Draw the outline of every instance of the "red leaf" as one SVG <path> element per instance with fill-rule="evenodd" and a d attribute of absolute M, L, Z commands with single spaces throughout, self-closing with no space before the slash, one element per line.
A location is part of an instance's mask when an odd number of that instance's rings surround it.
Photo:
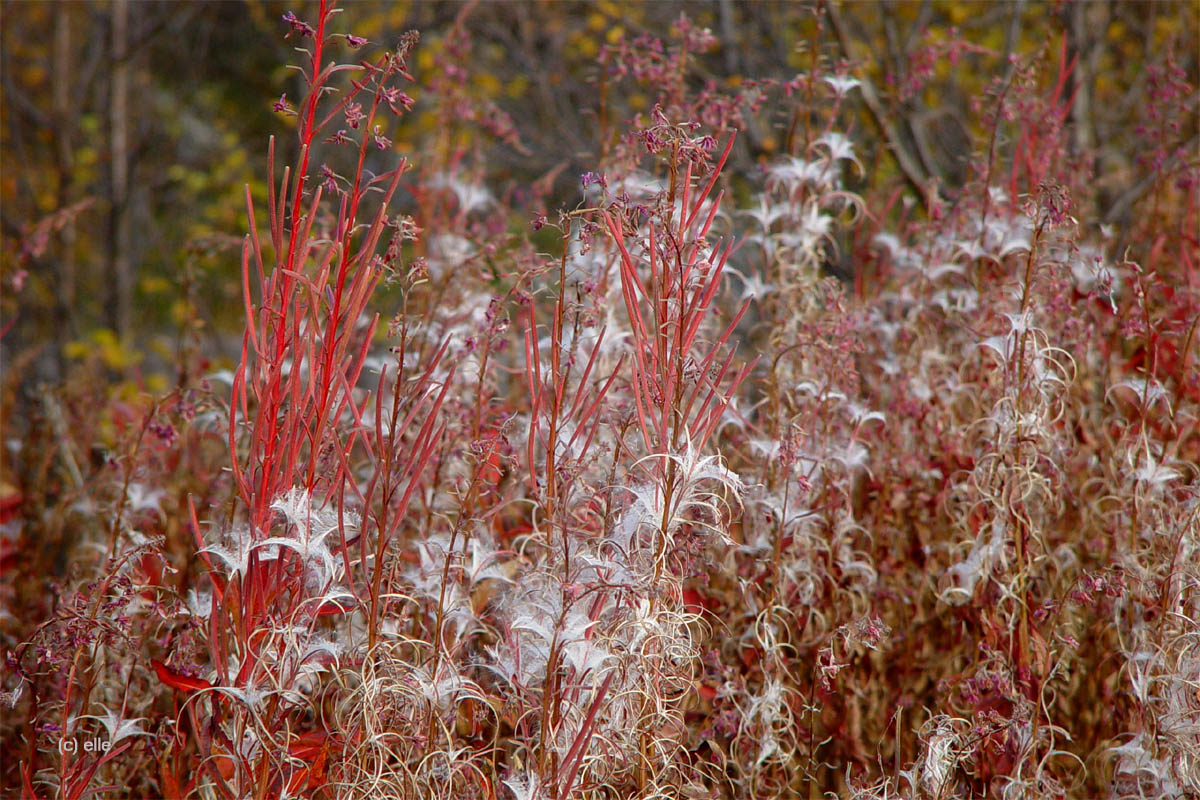
<path fill-rule="evenodd" d="M 212 684 L 205 680 L 191 677 L 175 672 L 158 660 L 152 660 L 152 664 L 161 682 L 175 689 L 188 692 L 208 689 L 212 689 Z"/>
<path fill-rule="evenodd" d="M 339 602 L 328 601 L 321 604 L 313 614 L 317 617 L 330 616 L 348 613 L 353 611 L 357 608 L 357 603 L 353 601 L 347 600 Z"/>
<path fill-rule="evenodd" d="M 182 795 L 179 782 L 173 771 L 169 769 L 165 759 L 160 766 L 160 785 L 164 794 L 165 800 L 182 800 Z"/>
<path fill-rule="evenodd" d="M 328 733 L 324 729 L 300 734 L 287 748 L 290 757 L 310 762 L 309 766 L 301 768 L 292 774 L 289 780 L 289 793 L 294 793 L 303 788 L 312 789 L 324 783 L 325 764 L 327 760 L 330 742 Z"/>
<path fill-rule="evenodd" d="M 20 555 L 20 549 L 8 539 L 0 539 L 0 572 L 7 574 L 10 570 L 14 568 Z M 3 524 L 3 520 L 0 520 L 0 524 Z"/>
<path fill-rule="evenodd" d="M 301 734 L 288 746 L 288 752 L 291 757 L 304 760 L 310 760 L 316 757 L 326 745 L 328 735 L 326 731 L 319 730 Z"/>
<path fill-rule="evenodd" d="M 327 749 L 323 747 L 317 756 L 309 770 L 310 774 L 307 786 L 308 789 L 315 789 L 325 783 L 325 770 L 327 755 Z"/>
<path fill-rule="evenodd" d="M 295 796 L 298 792 L 300 788 L 306 786 L 310 779 L 310 767 L 304 767 L 292 773 L 288 780 L 286 792 L 287 796 Z"/>
<path fill-rule="evenodd" d="M 685 608 L 688 612 L 698 614 L 703 613 L 707 608 L 705 600 L 698 591 L 692 588 L 684 588 L 682 595 Z"/>

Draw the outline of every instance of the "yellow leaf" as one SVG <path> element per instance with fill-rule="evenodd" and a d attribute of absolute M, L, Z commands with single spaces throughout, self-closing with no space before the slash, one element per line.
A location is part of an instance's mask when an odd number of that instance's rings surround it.
<path fill-rule="evenodd" d="M 474 81 L 476 87 L 487 97 L 493 97 L 499 94 L 501 90 L 501 82 L 493 73 L 482 73 L 475 76 Z"/>
<path fill-rule="evenodd" d="M 579 38 L 576 46 L 581 55 L 589 59 L 595 57 L 599 51 L 599 44 L 592 38 L 588 36 L 583 36 Z"/>
<path fill-rule="evenodd" d="M 508 84 L 505 88 L 505 92 L 509 98 L 518 98 L 524 95 L 529 86 L 529 80 L 523 75 L 516 75 Z"/>
<path fill-rule="evenodd" d="M 164 278 L 157 276 L 149 276 L 142 279 L 140 283 L 140 288 L 143 293 L 150 294 L 154 294 L 167 291 L 170 287 L 170 283 Z"/>
<path fill-rule="evenodd" d="M 192 319 L 192 310 L 189 304 L 183 300 L 176 300 L 170 307 L 169 315 L 174 323 L 179 324 L 187 322 L 195 327 L 203 327 L 203 319 Z"/>

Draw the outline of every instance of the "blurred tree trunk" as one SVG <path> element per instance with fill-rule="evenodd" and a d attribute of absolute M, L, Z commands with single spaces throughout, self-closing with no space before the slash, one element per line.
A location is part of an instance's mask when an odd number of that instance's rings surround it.
<path fill-rule="evenodd" d="M 1099 3 L 1094 10 L 1085 3 L 1078 3 L 1069 7 L 1069 43 L 1068 62 L 1073 55 L 1076 60 L 1069 85 L 1074 89 L 1074 103 L 1071 110 L 1073 126 L 1073 146 L 1077 154 L 1091 152 L 1093 146 L 1092 127 L 1092 87 L 1093 61 L 1103 47 L 1104 37 L 1099 35 L 1093 42 L 1089 36 L 1088 13 L 1106 13 L 1106 8 Z M 1102 31 L 1108 27 L 1104 24 L 1095 29 Z"/>
<path fill-rule="evenodd" d="M 735 13 L 732 0 L 720 0 L 719 6 L 722 41 L 722 50 L 725 60 L 726 71 L 731 75 L 735 75 L 739 73 L 738 55 L 740 48 L 734 45 L 739 41 L 736 35 Z"/>
<path fill-rule="evenodd" d="M 129 11 L 128 0 L 114 0 L 111 15 L 111 55 L 112 63 L 109 112 L 111 169 L 108 269 L 113 280 L 113 292 L 108 310 L 111 324 L 123 341 L 127 341 L 132 329 L 133 268 L 131 263 L 127 219 L 129 184 L 128 103 L 130 74 L 128 36 Z"/>
<path fill-rule="evenodd" d="M 57 209 L 66 208 L 71 202 L 71 194 L 74 182 L 74 144 L 72 135 L 77 118 L 72 112 L 70 92 L 72 83 L 71 52 L 70 5 L 61 2 L 55 9 L 53 57 L 53 115 L 56 131 Z M 77 333 L 76 297 L 77 293 L 77 269 L 74 246 L 76 235 L 76 226 L 73 219 L 69 219 L 62 228 L 60 243 L 58 300 L 60 305 L 59 317 L 61 324 L 55 327 L 60 341 Z"/>

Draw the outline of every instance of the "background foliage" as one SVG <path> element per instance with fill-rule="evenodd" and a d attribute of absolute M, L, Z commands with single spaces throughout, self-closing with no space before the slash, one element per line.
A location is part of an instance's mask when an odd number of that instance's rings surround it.
<path fill-rule="evenodd" d="M 727 797 L 1183 797 L 1200 787 L 1200 659 L 1199 340 L 1200 14 L 1195 3 L 352 2 L 332 20 L 331 58 L 387 65 L 371 85 L 387 125 L 356 127 L 355 109 L 337 106 L 330 130 L 306 134 L 304 60 L 318 11 L 274 2 L 3 3 L 0 16 L 0 424 L 0 646 L 6 654 L 0 724 L 3 784 L 29 795 L 228 796 Z M 65 758 L 53 737 L 84 729 L 119 746 L 120 758 Z M 375 174 L 398 180 L 386 220 L 351 187 Z M 320 152 L 293 199 L 282 168 L 306 162 L 305 135 Z M 336 72 L 327 104 L 355 86 Z"/>
<path fill-rule="evenodd" d="M 15 324 L 4 344 L 8 362 L 37 350 L 28 380 L 61 380 L 69 366 L 92 356 L 117 375 L 142 362 L 144 377 L 166 379 L 180 338 L 203 335 L 207 353 L 233 355 L 217 334 L 237 326 L 225 309 L 237 308 L 236 246 L 245 229 L 241 187 L 247 183 L 260 200 L 266 191 L 254 157 L 278 122 L 265 99 L 290 82 L 291 43 L 276 35 L 285 2 L 140 2 L 130 7 L 124 53 L 113 52 L 113 4 L 9 2 L 4 11 L 2 146 L 6 164 L 2 184 L 6 316 Z M 987 137 L 987 82 L 1008 69 L 1008 54 L 1052 61 L 1060 38 L 1080 60 L 1072 76 L 1074 145 L 1093 154 L 1099 221 L 1128 223 L 1135 198 L 1146 192 L 1138 160 L 1178 156 L 1146 152 L 1145 109 L 1151 67 L 1168 59 L 1194 77 L 1197 12 L 1193 3 L 983 3 L 915 2 L 845 4 L 837 36 L 803 5 L 790 2 L 734 3 L 705 3 L 352 3 L 347 11 L 363 37 L 384 42 L 413 27 L 425 36 L 415 66 L 417 108 L 393 136 L 400 154 L 470 147 L 488 185 L 545 186 L 547 207 L 576 199 L 578 177 L 607 145 L 597 131 L 650 109 L 652 92 L 627 76 L 621 88 L 599 97 L 595 87 L 600 51 L 645 35 L 663 38 L 681 11 L 716 34 L 717 45 L 688 64 L 687 84 L 727 92 L 760 80 L 790 80 L 816 56 L 849 61 L 877 87 L 879 107 L 923 179 L 939 178 L 948 189 L 964 182 L 971 147 Z M 443 70 L 448 47 L 463 71 L 463 95 L 508 114 L 516 136 L 490 137 L 460 119 L 442 127 L 445 106 L 423 94 Z M 742 176 L 788 147 L 802 103 L 790 98 L 747 121 L 730 164 Z M 899 170 L 863 105 L 855 102 L 850 121 L 862 154 L 865 187 L 884 187 Z M 113 81 L 119 64 L 128 68 L 124 151 L 113 153 Z M 1195 154 L 1194 125 L 1174 136 L 1171 144 Z M 127 185 L 119 197 L 112 178 L 115 160 L 126 162 Z M 469 45 L 457 46 L 451 32 L 458 21 Z M 113 279 L 116 263 L 128 263 L 125 283 Z M 12 277 L 27 275 L 16 292 Z"/>

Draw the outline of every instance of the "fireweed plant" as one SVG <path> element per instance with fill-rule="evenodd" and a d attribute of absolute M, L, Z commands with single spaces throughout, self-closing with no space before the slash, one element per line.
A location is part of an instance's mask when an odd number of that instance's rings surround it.
<path fill-rule="evenodd" d="M 1200 794 L 1200 353 L 1199 165 L 1179 144 L 1195 132 L 1196 91 L 1170 59 L 1149 73 L 1147 185 L 1127 226 L 1099 225 L 1089 157 L 1070 146 L 1073 62 L 1062 47 L 1013 60 L 976 107 L 985 133 L 960 189 L 925 187 L 918 203 L 893 186 L 869 184 L 854 115 L 866 76 L 810 42 L 807 69 L 791 81 L 750 81 L 732 94 L 698 78 L 694 65 L 716 40 L 682 16 L 668 39 L 619 37 L 596 56 L 599 154 L 575 208 L 549 213 L 539 186 L 523 194 L 487 187 L 481 155 L 458 146 L 466 130 L 522 149 L 515 124 L 462 88 L 471 42 L 460 17 L 447 36 L 424 102 L 437 103 L 440 136 L 430 152 L 399 160 L 388 131 L 418 103 L 407 92 L 415 33 L 387 51 L 334 29 L 338 10 L 324 0 L 311 19 L 285 14 L 303 93 L 273 106 L 296 130 L 294 145 L 268 145 L 266 198 L 246 194 L 248 231 L 240 252 L 245 324 L 237 366 L 214 374 L 193 348 L 181 349 L 179 387 L 152 403 L 96 408 L 81 384 L 43 393 L 40 432 L 15 450 L 33 475 L 61 469 L 66 487 L 16 523 L 56 536 L 73 561 L 42 621 L 6 639 L 4 781 L 25 797 L 667 798 L 1179 798 Z M 764 121 L 786 125 L 784 152 L 738 174 L 739 132 Z M 622 91 L 648 95 L 651 109 L 620 125 Z M 2 584 L 7 600 L 32 602 L 12 571 Z M 33 546 L 25 534 L 5 541 L 6 562 Z M 827 276 L 829 262 L 853 264 L 852 283 Z M 102 435 L 112 444 L 100 464 L 83 456 Z"/>

